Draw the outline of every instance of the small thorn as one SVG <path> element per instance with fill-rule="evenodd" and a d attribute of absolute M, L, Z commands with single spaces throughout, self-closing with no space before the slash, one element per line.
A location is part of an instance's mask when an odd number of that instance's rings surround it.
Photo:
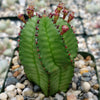
<path fill-rule="evenodd" d="M 38 44 L 37 40 L 36 43 L 37 44 Z"/>
<path fill-rule="evenodd" d="M 36 26 L 36 30 L 39 30 L 38 26 Z"/>
<path fill-rule="evenodd" d="M 67 46 L 64 47 L 67 48 Z"/>
<path fill-rule="evenodd" d="M 46 10 L 44 10 L 44 14 L 46 14 Z"/>
<path fill-rule="evenodd" d="M 37 24 L 39 24 L 39 20 L 38 19 Z"/>
<path fill-rule="evenodd" d="M 73 62 L 73 60 L 70 61 Z"/>
<path fill-rule="evenodd" d="M 39 51 L 39 49 L 36 50 Z"/>
<path fill-rule="evenodd" d="M 72 54 L 67 54 L 70 56 Z"/>
<path fill-rule="evenodd" d="M 38 58 L 41 59 L 41 57 Z"/>
<path fill-rule="evenodd" d="M 39 13 L 38 16 L 39 18 L 43 18 L 42 17 Z"/>
<path fill-rule="evenodd" d="M 36 11 L 36 16 L 38 16 L 38 13 Z"/>
<path fill-rule="evenodd" d="M 18 33 L 19 37 L 21 34 L 22 33 Z"/>
<path fill-rule="evenodd" d="M 70 27 L 73 28 L 73 26 Z"/>
<path fill-rule="evenodd" d="M 37 32 L 35 35 L 36 36 L 38 36 Z"/>
<path fill-rule="evenodd" d="M 79 41 L 76 42 L 79 44 Z"/>
<path fill-rule="evenodd" d="M 22 28 L 24 27 L 20 26 L 21 29 L 24 29 Z"/>
<path fill-rule="evenodd" d="M 57 30 L 59 27 L 59 25 L 57 25 Z"/>
<path fill-rule="evenodd" d="M 49 18 L 51 18 L 55 15 L 54 14 L 50 13 L 49 16 Z"/>

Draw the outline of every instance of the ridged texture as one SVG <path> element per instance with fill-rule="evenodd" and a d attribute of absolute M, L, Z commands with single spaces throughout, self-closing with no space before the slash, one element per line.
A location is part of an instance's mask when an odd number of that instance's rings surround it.
<path fill-rule="evenodd" d="M 63 36 L 64 38 L 64 42 L 62 39 L 62 35 L 61 37 L 56 27 L 55 23 L 54 25 L 52 19 L 50 19 L 47 17 L 38 18 L 35 16 L 28 20 L 26 24 L 21 33 L 19 47 L 19 54 L 22 65 L 23 64 L 25 72 L 30 81 L 34 82 L 41 87 L 42 90 L 46 96 L 50 95 L 54 95 L 56 92 L 61 91 L 65 92 L 69 86 L 69 84 L 71 81 L 73 74 L 73 70 L 74 68 L 70 58 L 65 48 L 66 43 L 67 45 L 71 44 L 66 42 L 71 42 L 71 38 L 72 39 L 75 37 L 69 32 L 72 32 L 71 27 L 70 29 L 70 31 L 65 33 Z M 69 48 L 68 50 L 72 48 L 72 49 L 75 49 L 75 51 L 75 52 L 72 50 L 70 52 L 72 55 L 73 58 L 76 54 L 77 50 L 76 48 L 77 46 L 72 42 L 74 46 L 75 48 L 70 47 Z M 63 20 L 59 19 L 57 23 L 58 25 L 59 23 L 60 27 L 59 29 L 61 30 L 61 26 L 66 24 Z M 38 37 L 35 37 L 35 33 L 37 32 L 38 33 Z M 36 30 L 36 26 L 38 26 L 39 30 Z M 36 38 L 38 42 L 38 43 L 36 46 Z M 37 53 L 37 48 L 38 46 L 39 51 Z M 37 22 L 38 20 L 40 20 L 38 25 Z M 74 41 L 75 43 L 77 42 L 75 41 Z M 69 35 L 64 35 L 67 34 Z M 40 54 L 40 59 L 39 57 Z M 45 71 L 44 69 L 45 66 Z M 42 62 L 42 66 L 41 64 Z M 70 27 L 69 25 L 68 26 Z M 69 36 L 70 35 L 72 36 Z M 67 40 L 68 38 L 68 41 Z"/>
<path fill-rule="evenodd" d="M 37 51 L 35 41 L 35 34 L 36 30 L 35 29 L 38 17 L 37 19 L 37 17 L 33 17 L 31 20 L 30 18 L 22 31 L 20 38 L 20 43 L 19 52 L 19 56 L 22 64 L 23 64 L 25 72 L 30 81 L 32 81 L 39 85 L 45 94 L 46 95 L 48 95 L 48 76 L 47 74 L 43 69 L 41 65 L 39 60 Z"/>
<path fill-rule="evenodd" d="M 65 21 L 61 18 L 59 18 L 56 24 L 57 25 L 61 26 L 59 28 L 61 32 L 62 28 L 62 25 L 67 25 L 69 28 L 69 30 L 65 33 L 63 35 L 64 42 L 67 47 L 67 50 L 69 54 L 72 54 L 70 56 L 72 60 L 77 56 L 78 47 L 77 42 L 77 40 L 74 33 L 73 32 L 73 31 L 70 25 Z"/>
<path fill-rule="evenodd" d="M 57 30 L 55 26 L 51 20 L 47 17 L 40 19 L 39 29 L 38 36 L 38 42 L 41 58 L 42 62 L 46 68 L 50 73 L 50 78 L 49 76 L 50 84 L 50 95 L 51 95 L 57 92 L 58 91 L 65 91 L 68 86 L 68 85 L 70 81 L 67 80 L 71 80 L 73 74 L 73 69 L 72 64 L 69 57 L 66 52 L 65 47 L 62 40 L 60 35 L 59 35 Z M 72 74 L 70 74 L 71 72 Z"/>

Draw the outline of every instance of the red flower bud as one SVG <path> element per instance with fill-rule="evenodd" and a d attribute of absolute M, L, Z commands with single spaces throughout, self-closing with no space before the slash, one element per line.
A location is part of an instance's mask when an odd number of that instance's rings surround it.
<path fill-rule="evenodd" d="M 63 3 L 59 3 L 59 4 L 56 9 L 55 12 L 56 13 L 60 13 L 60 12 L 63 8 L 64 4 Z"/>
<path fill-rule="evenodd" d="M 65 6 L 63 12 L 62 10 L 63 14 L 63 18 L 64 20 L 67 15 L 68 15 L 69 11 Z"/>
<path fill-rule="evenodd" d="M 69 14 L 68 21 L 67 20 L 68 24 L 74 17 L 74 12 L 72 12 Z"/>
<path fill-rule="evenodd" d="M 59 34 L 62 35 L 69 30 L 69 27 L 67 25 L 63 25 L 62 28 L 62 32 Z"/>
<path fill-rule="evenodd" d="M 34 15 L 34 9 L 35 9 L 33 5 L 29 5 L 27 9 L 27 13 L 29 18 L 33 17 Z"/>
<path fill-rule="evenodd" d="M 59 13 L 55 13 L 54 16 L 54 23 L 56 23 L 59 17 Z"/>
<path fill-rule="evenodd" d="M 18 17 L 19 19 L 25 23 L 26 23 L 25 19 L 23 14 L 19 14 Z"/>

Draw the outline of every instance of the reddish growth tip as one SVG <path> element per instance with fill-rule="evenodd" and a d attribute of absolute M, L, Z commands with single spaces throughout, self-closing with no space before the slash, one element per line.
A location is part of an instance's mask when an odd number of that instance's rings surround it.
<path fill-rule="evenodd" d="M 26 8 L 29 19 L 30 18 L 34 16 L 34 9 L 35 9 L 33 5 L 29 5 L 27 9 Z"/>
<path fill-rule="evenodd" d="M 55 13 L 54 16 L 54 23 L 56 23 L 59 17 L 59 13 Z"/>
<path fill-rule="evenodd" d="M 62 12 L 63 12 L 63 18 L 64 20 L 67 15 L 68 15 L 69 11 L 65 6 Z"/>
<path fill-rule="evenodd" d="M 63 3 L 59 3 L 55 11 L 55 13 L 60 13 L 60 12 L 63 8 L 64 4 Z"/>
<path fill-rule="evenodd" d="M 18 17 L 22 22 L 26 23 L 25 19 L 23 14 L 19 14 Z"/>
<path fill-rule="evenodd" d="M 62 35 L 69 30 L 69 27 L 67 25 L 63 25 L 62 28 L 62 32 L 59 34 Z"/>
<path fill-rule="evenodd" d="M 69 14 L 68 21 L 67 20 L 68 24 L 74 17 L 74 12 L 72 12 Z"/>

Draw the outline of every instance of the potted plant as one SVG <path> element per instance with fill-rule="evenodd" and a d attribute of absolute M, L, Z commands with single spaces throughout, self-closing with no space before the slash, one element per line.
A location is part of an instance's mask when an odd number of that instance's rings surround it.
<path fill-rule="evenodd" d="M 59 3 L 59 4 L 56 9 L 54 14 L 51 13 L 47 15 L 45 10 L 43 15 L 39 15 L 39 14 L 34 15 L 34 8 L 31 4 L 27 9 L 28 16 L 29 18 L 27 22 L 22 14 L 18 15 L 19 18 L 25 23 L 24 27 L 21 27 L 22 29 L 19 35 L 19 47 L 18 45 L 19 56 L 21 63 L 24 67 L 24 70 L 27 77 L 31 82 L 33 82 L 39 86 L 46 97 L 51 96 L 58 92 L 62 92 L 60 91 L 66 92 L 69 87 L 69 85 L 71 82 L 72 78 L 74 74 L 74 58 L 77 56 L 78 52 L 78 47 L 77 40 L 70 24 L 69 25 L 70 21 L 74 18 L 74 12 L 71 11 L 66 8 L 65 8 L 63 3 Z M 83 55 L 84 58 L 88 57 L 86 56 L 91 56 L 92 60 L 94 60 L 94 59 L 91 55 L 87 53 L 83 53 L 79 52 L 79 54 Z M 63 18 L 60 17 L 59 18 L 61 10 L 63 13 Z M 68 19 L 66 22 L 65 19 L 68 14 Z"/>

